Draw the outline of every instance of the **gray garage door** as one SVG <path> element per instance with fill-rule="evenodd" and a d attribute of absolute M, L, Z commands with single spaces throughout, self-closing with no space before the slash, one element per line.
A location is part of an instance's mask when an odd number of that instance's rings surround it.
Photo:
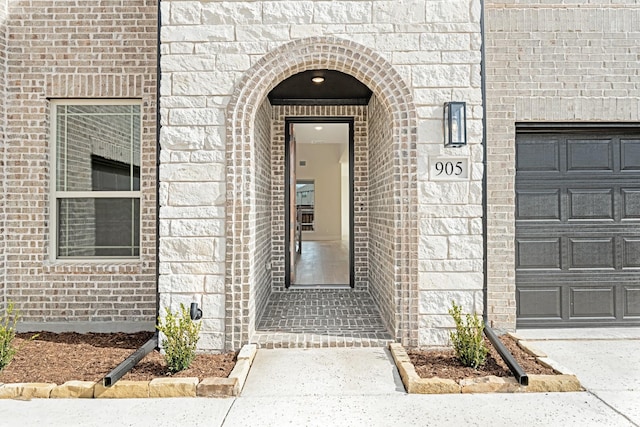
<path fill-rule="evenodd" d="M 517 327 L 552 327 L 640 325 L 640 130 L 581 130 L 561 129 L 555 131 L 530 128 L 518 130 L 516 141 L 516 249 Z"/>

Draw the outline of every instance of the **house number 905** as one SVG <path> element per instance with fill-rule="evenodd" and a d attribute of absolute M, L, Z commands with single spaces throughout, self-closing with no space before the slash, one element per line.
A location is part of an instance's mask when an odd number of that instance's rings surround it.
<path fill-rule="evenodd" d="M 450 161 L 443 162 L 441 161 L 437 161 L 434 166 L 436 171 L 436 176 L 440 176 L 440 175 L 444 174 L 448 176 L 460 176 L 463 172 L 462 161 L 458 161 L 454 162 Z"/>
<path fill-rule="evenodd" d="M 464 181 L 469 179 L 469 159 L 464 157 L 433 157 L 429 159 L 429 179 L 436 181 Z"/>

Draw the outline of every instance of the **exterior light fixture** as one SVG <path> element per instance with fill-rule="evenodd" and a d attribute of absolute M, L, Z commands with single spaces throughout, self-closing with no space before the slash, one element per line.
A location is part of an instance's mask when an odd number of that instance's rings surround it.
<path fill-rule="evenodd" d="M 203 313 L 196 302 L 192 302 L 190 306 L 190 316 L 191 320 L 200 320 L 202 317 Z"/>
<path fill-rule="evenodd" d="M 314 84 L 320 84 L 324 82 L 325 80 L 325 78 L 321 76 L 315 76 L 311 79 Z"/>
<path fill-rule="evenodd" d="M 444 143 L 446 147 L 458 147 L 465 146 L 467 142 L 466 115 L 466 102 L 445 102 L 444 107 Z"/>

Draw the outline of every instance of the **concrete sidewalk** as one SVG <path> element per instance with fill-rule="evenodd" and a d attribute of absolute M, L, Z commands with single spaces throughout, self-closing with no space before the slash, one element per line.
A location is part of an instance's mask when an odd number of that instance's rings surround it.
<path fill-rule="evenodd" d="M 576 374 L 583 386 L 591 394 L 635 424 L 640 426 L 640 328 L 614 328 L 610 329 L 567 329 L 545 330 L 521 330 L 516 334 L 525 339 Z"/>
<path fill-rule="evenodd" d="M 381 348 L 359 348 L 259 350 L 241 397 L 224 399 L 193 398 L 189 399 L 140 399 L 118 400 L 85 399 L 65 400 L 0 401 L 0 426 L 95 426 L 107 424 L 111 426 L 300 426 L 488 426 L 640 426 L 640 329 L 583 330 L 580 337 L 576 331 L 555 330 L 535 331 L 519 331 L 519 335 L 527 339 L 553 359 L 573 371 L 587 388 L 588 392 L 572 393 L 484 394 L 480 395 L 410 395 L 406 394 L 388 351 Z"/>

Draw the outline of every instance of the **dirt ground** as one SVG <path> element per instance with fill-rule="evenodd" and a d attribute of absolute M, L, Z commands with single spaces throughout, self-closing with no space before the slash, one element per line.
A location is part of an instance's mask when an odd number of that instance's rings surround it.
<path fill-rule="evenodd" d="M 70 380 L 100 381 L 114 368 L 150 339 L 154 333 L 144 332 L 131 334 L 119 333 L 100 334 L 94 333 L 85 334 L 65 333 L 58 334 L 42 332 L 33 340 L 28 339 L 34 334 L 18 334 L 13 342 L 20 349 L 10 364 L 0 374 L 0 383 L 33 382 L 44 382 L 60 384 Z M 152 351 L 131 371 L 121 378 L 125 380 L 150 380 L 154 378 L 171 376 L 176 377 L 227 377 L 235 364 L 236 353 L 197 355 L 190 368 L 173 375 L 169 374 L 161 354 L 157 351 Z"/>
<path fill-rule="evenodd" d="M 514 376 L 493 346 L 485 339 L 487 345 L 490 351 L 484 365 L 476 370 L 462 365 L 456 358 L 453 350 L 429 350 L 423 351 L 409 350 L 408 354 L 416 369 L 417 374 L 423 378 L 439 377 L 445 379 L 451 379 L 457 381 L 461 379 L 492 375 L 500 377 Z M 511 337 L 506 335 L 499 337 L 507 348 L 527 374 L 539 374 L 554 375 L 554 371 L 537 362 L 534 357 L 523 351 Z"/>
<path fill-rule="evenodd" d="M 42 332 L 34 339 L 30 339 L 33 334 L 18 334 L 14 342 L 19 349 L 11 364 L 0 373 L 0 383 L 35 382 L 44 382 L 60 384 L 70 380 L 99 381 L 121 362 L 151 338 L 152 332 L 145 332 L 132 334 L 118 333 L 104 334 L 52 333 Z M 491 375 L 502 376 L 511 376 L 510 371 L 495 350 L 490 346 L 491 351 L 483 368 L 476 370 L 462 366 L 455 357 L 452 350 L 424 351 L 408 350 L 409 355 L 416 368 L 417 373 L 422 377 L 437 377 L 457 380 L 463 378 Z M 159 351 L 153 351 L 148 355 L 130 372 L 121 379 L 136 380 L 149 380 L 160 377 L 227 377 L 235 364 L 235 353 L 198 355 L 189 369 L 170 376 Z M 537 363 L 535 359 L 519 348 L 513 339 L 502 337 L 504 343 L 528 374 L 553 374 L 553 371 Z"/>

